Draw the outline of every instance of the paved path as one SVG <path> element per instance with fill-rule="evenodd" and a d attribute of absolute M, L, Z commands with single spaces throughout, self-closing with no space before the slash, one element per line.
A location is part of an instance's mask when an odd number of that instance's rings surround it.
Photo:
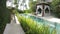
<path fill-rule="evenodd" d="M 19 25 L 21 24 L 7 24 L 5 29 L 4 34 L 25 34 L 21 26 Z"/>
<path fill-rule="evenodd" d="M 3 34 L 25 34 L 20 24 L 15 23 L 13 19 L 10 24 L 7 24 Z"/>

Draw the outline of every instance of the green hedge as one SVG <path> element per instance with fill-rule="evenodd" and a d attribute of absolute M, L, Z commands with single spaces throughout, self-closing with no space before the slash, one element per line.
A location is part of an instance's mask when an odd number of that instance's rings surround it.
<path fill-rule="evenodd" d="M 26 34 L 56 34 L 56 30 L 55 29 L 51 32 L 53 33 L 50 33 L 50 27 L 48 25 L 46 26 L 42 24 L 38 24 L 38 23 L 29 18 L 27 18 L 23 16 L 19 16 L 19 14 L 17 14 L 18 20 L 20 21 L 21 25 L 24 30 Z"/>
<path fill-rule="evenodd" d="M 0 34 L 3 34 L 6 24 L 10 22 L 10 12 L 6 7 L 6 0 L 0 0 Z"/>
<path fill-rule="evenodd" d="M 6 8 L 4 8 L 0 7 L 0 34 L 3 34 L 6 24 L 10 22 L 10 13 L 8 9 Z"/>

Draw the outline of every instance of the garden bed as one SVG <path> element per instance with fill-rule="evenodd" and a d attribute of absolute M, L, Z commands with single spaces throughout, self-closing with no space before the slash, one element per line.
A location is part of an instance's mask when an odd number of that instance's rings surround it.
<path fill-rule="evenodd" d="M 18 14 L 17 15 L 18 19 L 20 22 L 23 29 L 26 34 L 56 34 L 56 29 L 55 29 L 51 32 L 50 33 L 50 29 L 49 25 L 47 26 L 46 26 L 43 24 L 38 24 L 35 20 L 34 22 L 31 18 L 27 18 Z"/>

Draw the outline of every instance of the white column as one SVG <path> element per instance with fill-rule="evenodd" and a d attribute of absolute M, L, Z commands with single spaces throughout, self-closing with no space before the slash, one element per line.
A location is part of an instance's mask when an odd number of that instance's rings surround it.
<path fill-rule="evenodd" d="M 45 15 L 45 8 L 44 10 L 44 17 Z"/>
<path fill-rule="evenodd" d="M 41 8 L 41 16 L 42 14 L 42 8 L 43 10 L 42 5 L 39 5 L 39 8 Z"/>
<path fill-rule="evenodd" d="M 36 15 L 38 12 L 38 6 L 36 9 Z"/>
<path fill-rule="evenodd" d="M 48 7 L 49 11 L 49 16 L 50 14 L 50 7 Z"/>
<path fill-rule="evenodd" d="M 42 17 L 43 10 L 42 8 L 41 15 Z"/>
<path fill-rule="evenodd" d="M 49 16 L 50 14 L 50 7 L 49 9 Z"/>
<path fill-rule="evenodd" d="M 44 6 L 44 17 L 45 15 L 45 4 Z"/>

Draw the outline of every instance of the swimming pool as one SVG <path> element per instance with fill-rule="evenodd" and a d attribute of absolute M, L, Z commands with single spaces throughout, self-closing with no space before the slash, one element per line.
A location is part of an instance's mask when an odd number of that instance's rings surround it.
<path fill-rule="evenodd" d="M 51 33 L 54 28 L 55 28 L 57 33 L 55 34 L 60 34 L 60 24 L 59 23 L 55 23 L 45 20 L 44 19 L 33 16 L 30 16 L 30 18 L 31 18 L 37 22 L 38 23 L 42 23 L 43 25 L 48 26 L 49 24 L 50 28 Z"/>
<path fill-rule="evenodd" d="M 31 15 L 24 14 L 20 14 L 23 16 L 27 18 L 30 18 L 34 20 L 32 21 L 37 21 L 35 22 L 40 23 L 44 25 L 45 26 L 49 26 L 50 27 L 49 31 L 50 30 L 51 33 L 55 28 L 57 33 L 55 34 L 60 34 L 60 24 L 58 23 L 51 22 L 43 19 L 41 18 L 36 17 Z"/>

